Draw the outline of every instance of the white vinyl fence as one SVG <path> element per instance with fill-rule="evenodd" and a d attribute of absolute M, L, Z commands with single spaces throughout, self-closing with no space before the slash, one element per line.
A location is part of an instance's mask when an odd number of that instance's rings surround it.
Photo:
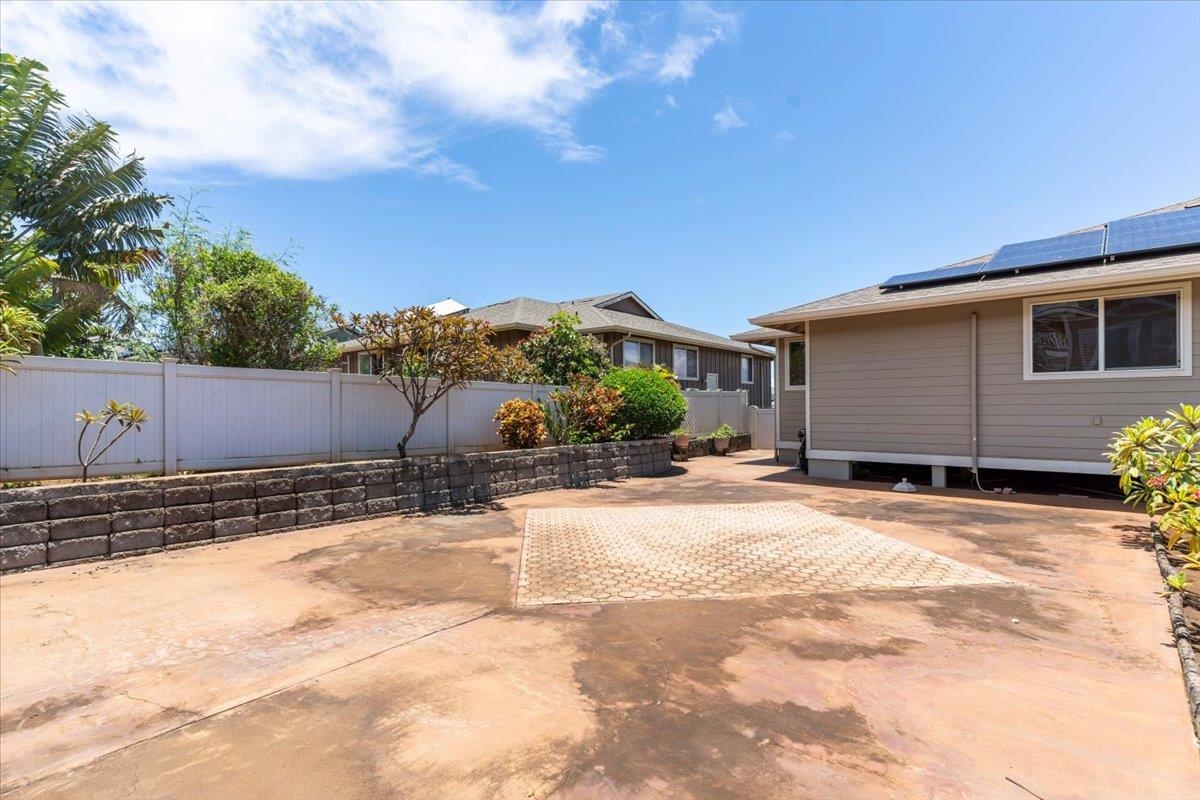
<path fill-rule="evenodd" d="M 193 366 L 173 363 L 142 363 L 60 358 L 26 357 L 14 376 L 0 371 L 0 480 L 23 480 L 78 476 L 76 441 L 82 427 L 74 418 L 80 409 L 99 410 L 108 399 L 133 403 L 145 409 L 151 419 L 140 432 L 129 432 L 92 469 L 93 474 L 174 473 L 180 470 L 236 469 L 392 456 L 412 414 L 396 390 L 368 375 Z M 468 388 L 452 391 L 423 415 L 408 449 L 410 455 L 499 449 L 502 445 L 493 416 L 500 403 L 514 397 L 545 399 L 554 386 L 473 382 Z"/>
<path fill-rule="evenodd" d="M 775 409 L 762 409 L 752 406 L 748 410 L 749 423 L 748 428 L 751 435 L 751 446 L 756 449 L 774 449 L 777 443 Z"/>
<path fill-rule="evenodd" d="M 26 357 L 14 376 L 0 371 L 0 480 L 30 480 L 79 476 L 75 445 L 81 428 L 74 415 L 82 409 L 98 411 L 108 399 L 133 403 L 145 409 L 151 418 L 141 432 L 129 432 L 90 470 L 96 475 L 249 468 L 393 456 L 412 415 L 397 391 L 373 376 L 323 372 L 302 372 L 181 365 L 173 362 L 143 363 L 59 358 Z M 502 446 L 493 417 L 497 406 L 513 396 L 544 400 L 554 386 L 475 382 L 465 389 L 455 390 L 424 414 L 408 449 L 413 455 L 498 449 Z M 689 407 L 686 423 L 700 436 L 726 422 L 741 431 L 751 431 L 746 391 L 684 391 Z"/>
<path fill-rule="evenodd" d="M 726 391 L 686 390 L 682 393 L 689 403 L 684 425 L 697 436 L 706 436 L 721 424 L 728 424 L 741 432 L 749 432 L 748 419 L 748 393 L 744 391 Z"/>

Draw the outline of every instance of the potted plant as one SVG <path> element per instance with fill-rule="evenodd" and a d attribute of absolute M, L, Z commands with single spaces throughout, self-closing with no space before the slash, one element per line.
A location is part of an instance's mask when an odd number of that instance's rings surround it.
<path fill-rule="evenodd" d="M 718 455 L 725 455 L 730 445 L 730 439 L 738 434 L 737 430 L 728 424 L 723 423 L 714 430 L 711 434 L 714 449 Z"/>
<path fill-rule="evenodd" d="M 690 429 L 684 426 L 680 426 L 670 433 L 673 438 L 674 447 L 679 451 L 686 451 L 694 434 Z"/>

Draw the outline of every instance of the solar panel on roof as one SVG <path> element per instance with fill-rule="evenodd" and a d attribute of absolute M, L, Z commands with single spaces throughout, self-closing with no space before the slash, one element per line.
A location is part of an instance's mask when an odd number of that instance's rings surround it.
<path fill-rule="evenodd" d="M 1029 267 L 1050 265 L 1093 258 L 1099 258 L 1103 255 L 1104 229 L 1099 229 L 1045 239 L 1006 245 L 1000 248 L 987 266 L 985 274 Z"/>
<path fill-rule="evenodd" d="M 1005 245 L 988 261 L 954 267 L 897 275 L 880 284 L 881 288 L 892 289 L 1015 272 L 1025 269 L 1063 265 L 1113 255 L 1153 251 L 1179 247 L 1200 246 L 1200 205 L 1179 210 L 1109 222 L 1105 228 L 1027 242 Z"/>
<path fill-rule="evenodd" d="M 1111 255 L 1200 244 L 1200 206 L 1175 211 L 1113 221 L 1108 224 L 1108 239 L 1105 253 Z"/>
<path fill-rule="evenodd" d="M 894 276 L 881 284 L 881 288 L 893 288 L 901 286 L 931 283 L 954 279 L 979 273 L 984 266 L 984 262 L 978 262 L 967 265 L 931 270 Z"/>

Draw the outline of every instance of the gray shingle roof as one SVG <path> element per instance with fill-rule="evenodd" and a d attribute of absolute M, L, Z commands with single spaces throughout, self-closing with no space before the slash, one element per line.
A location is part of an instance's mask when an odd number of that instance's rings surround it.
<path fill-rule="evenodd" d="M 891 306 L 910 306 L 924 300 L 930 305 L 950 302 L 959 297 L 966 303 L 975 295 L 989 294 L 1006 289 L 1015 291 L 1059 284 L 1066 278 L 1080 283 L 1131 273 L 1131 279 L 1137 277 L 1135 273 L 1155 272 L 1187 274 L 1189 270 L 1200 270 L 1200 249 L 1153 256 L 1132 256 L 1106 263 L 1097 263 L 1084 266 L 1075 265 L 1004 275 L 982 276 L 974 280 L 928 285 L 920 285 L 904 289 L 883 289 L 877 284 L 750 318 L 750 323 L 762 326 L 780 325 L 801 321 L 805 318 L 837 316 L 838 310 L 849 314 L 885 311 Z M 1198 198 L 1131 216 L 1141 216 L 1179 210 L 1200 203 Z M 989 259 L 990 253 L 940 268 L 947 269 Z M 1090 230 L 1101 226 L 1092 226 L 1081 230 Z"/>
<path fill-rule="evenodd" d="M 588 333 L 617 332 L 680 343 L 704 346 L 750 354 L 764 355 L 760 348 L 722 336 L 660 320 L 598 307 L 598 305 L 626 295 L 626 291 L 593 297 L 557 302 L 521 297 L 467 310 L 468 316 L 489 322 L 497 330 L 512 329 L 531 330 L 545 325 L 550 315 L 562 309 L 579 315 L 581 322 L 580 330 Z"/>

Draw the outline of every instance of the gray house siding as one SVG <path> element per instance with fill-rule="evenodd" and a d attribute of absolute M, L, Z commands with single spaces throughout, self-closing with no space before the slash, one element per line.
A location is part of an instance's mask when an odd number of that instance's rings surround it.
<path fill-rule="evenodd" d="M 981 458 L 994 458 L 1103 463 L 1103 451 L 1113 431 L 1144 415 L 1156 415 L 1181 402 L 1200 403 L 1200 281 L 1192 281 L 1192 376 L 1026 380 L 1023 368 L 1023 300 L 1010 299 L 809 322 L 809 364 L 812 420 L 809 445 L 811 449 L 929 456 L 928 463 L 939 463 L 939 457 L 963 458 L 970 456 L 969 315 L 973 311 L 979 314 L 979 448 Z M 803 412 L 804 392 L 779 391 L 781 434 L 787 435 Z"/>
<path fill-rule="evenodd" d="M 808 428 L 806 401 L 807 389 L 786 389 L 786 376 L 787 362 L 786 340 L 780 339 L 775 342 L 777 357 L 775 364 L 776 373 L 775 377 L 777 418 L 777 440 L 785 442 L 797 442 L 799 438 L 799 430 Z"/>

